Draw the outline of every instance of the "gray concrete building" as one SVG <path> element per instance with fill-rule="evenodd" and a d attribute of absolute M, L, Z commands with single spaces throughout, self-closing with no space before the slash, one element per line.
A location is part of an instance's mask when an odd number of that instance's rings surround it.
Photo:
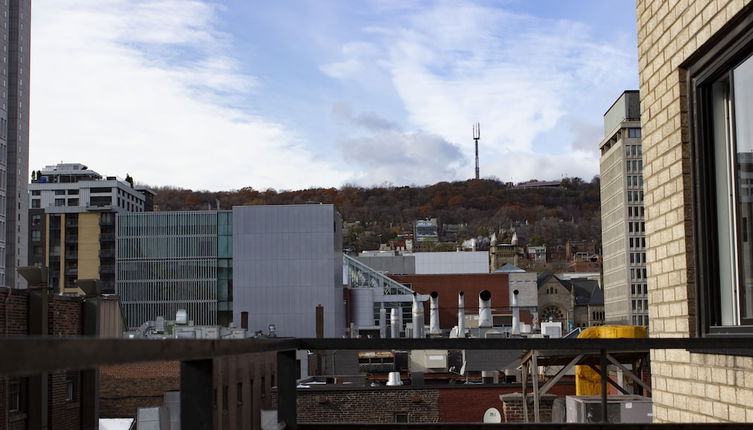
<path fill-rule="evenodd" d="M 625 91 L 604 115 L 604 139 L 600 142 L 601 200 L 603 260 L 604 311 L 606 324 L 621 324 L 648 325 L 648 296 L 646 262 L 645 216 L 643 182 L 643 162 L 641 140 L 640 101 L 638 91 Z"/>
<path fill-rule="evenodd" d="M 342 220 L 334 205 L 302 205 L 256 206 L 233 207 L 233 321 L 240 326 L 246 313 L 249 331 L 268 331 L 270 325 L 274 325 L 278 336 L 316 337 L 316 306 L 320 304 L 324 307 L 324 337 L 342 337 L 345 333 L 345 313 L 343 283 Z"/>
<path fill-rule="evenodd" d="M 233 228 L 231 211 L 186 211 L 182 212 L 160 212 L 120 213 L 117 217 L 117 265 L 116 292 L 120 297 L 123 310 L 129 329 L 137 328 L 146 321 L 154 321 L 159 316 L 172 321 L 179 309 L 187 310 L 187 318 L 197 325 L 224 325 L 231 321 Z"/>
<path fill-rule="evenodd" d="M 0 98 L 0 184 L 0 285 L 7 285 L 21 288 L 25 287 L 25 281 L 15 273 L 17 267 L 26 265 L 27 251 L 27 233 L 28 223 L 26 214 L 28 209 L 27 186 L 29 139 L 30 26 L 31 0 L 6 0 L 0 8 L 4 11 L 0 18 L 3 36 L 2 41 L 3 62 L 0 68 L 0 72 L 3 83 Z"/>

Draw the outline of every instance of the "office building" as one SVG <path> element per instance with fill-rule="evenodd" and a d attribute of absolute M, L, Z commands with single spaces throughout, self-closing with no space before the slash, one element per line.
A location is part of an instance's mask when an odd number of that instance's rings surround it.
<path fill-rule="evenodd" d="M 120 213 L 117 217 L 117 273 L 116 292 L 120 296 L 128 328 L 133 330 L 148 321 L 154 321 L 159 317 L 172 321 L 179 309 L 186 310 L 188 319 L 199 325 L 225 325 L 231 321 L 233 229 L 231 211 L 186 211 L 182 212 L 162 212 Z"/>
<path fill-rule="evenodd" d="M 31 0 L 8 0 L 1 8 L 4 12 L 0 17 L 3 29 L 3 61 L 0 71 L 3 80 L 0 115 L 0 284 L 23 288 L 25 284 L 24 279 L 16 274 L 16 268 L 27 265 L 27 234 L 28 222 L 26 214 L 28 209 L 27 186 L 29 142 L 30 22 Z"/>
<path fill-rule="evenodd" d="M 732 0 L 668 2 L 661 0 L 639 0 L 637 4 L 638 54 L 644 165 L 650 326 L 649 337 L 712 337 L 729 334 L 743 336 L 753 334 L 752 254 L 748 158 L 753 151 L 751 121 L 753 104 L 753 2 Z M 753 422 L 753 359 L 747 351 L 675 349 L 651 351 L 653 422 Z"/>
<path fill-rule="evenodd" d="M 600 142 L 601 202 L 604 290 L 604 309 L 607 324 L 648 325 L 648 292 L 646 260 L 645 216 L 643 182 L 643 162 L 641 140 L 640 101 L 638 91 L 625 91 L 604 115 L 604 139 Z"/>
<path fill-rule="evenodd" d="M 63 294 L 81 294 L 75 283 L 76 279 L 100 279 L 103 293 L 113 293 L 115 288 L 115 214 L 122 212 L 143 212 L 147 206 L 147 198 L 150 202 L 153 192 L 143 187 L 135 187 L 129 182 L 113 177 L 103 177 L 86 166 L 76 163 L 60 163 L 34 172 L 32 182 L 28 185 L 30 207 L 29 211 L 28 256 L 29 265 L 49 267 L 49 286 L 53 291 Z"/>
<path fill-rule="evenodd" d="M 266 333 L 271 324 L 279 336 L 316 337 L 316 307 L 321 304 L 324 308 L 323 331 L 324 337 L 342 337 L 345 333 L 345 313 L 343 285 L 342 220 L 333 205 L 306 204 L 308 205 L 247 206 L 233 207 L 233 320 L 239 327 L 247 317 L 249 332 L 262 330 Z"/>

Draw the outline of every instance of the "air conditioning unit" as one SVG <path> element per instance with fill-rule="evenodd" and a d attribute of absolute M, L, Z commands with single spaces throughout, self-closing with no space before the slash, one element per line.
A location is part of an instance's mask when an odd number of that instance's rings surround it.
<path fill-rule="evenodd" d="M 652 398 L 635 395 L 613 395 L 607 397 L 607 423 L 652 423 Z M 566 396 L 567 423 L 600 423 L 602 419 L 601 399 L 601 395 L 590 395 L 588 396 Z"/>
<path fill-rule="evenodd" d="M 562 322 L 541 322 L 541 333 L 546 335 L 551 338 L 562 338 Z"/>

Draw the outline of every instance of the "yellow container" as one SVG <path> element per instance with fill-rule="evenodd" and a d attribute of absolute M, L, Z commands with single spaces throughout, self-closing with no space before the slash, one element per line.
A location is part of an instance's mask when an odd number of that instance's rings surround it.
<path fill-rule="evenodd" d="M 647 332 L 645 327 L 639 326 L 596 326 L 585 329 L 579 334 L 578 338 L 643 338 L 647 337 Z M 575 372 L 576 378 L 576 395 L 599 395 L 601 392 L 601 375 L 588 366 L 584 365 L 578 365 Z"/>

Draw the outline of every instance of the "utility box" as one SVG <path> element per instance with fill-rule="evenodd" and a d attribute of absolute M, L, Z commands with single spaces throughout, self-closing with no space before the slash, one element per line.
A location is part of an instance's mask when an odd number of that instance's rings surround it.
<path fill-rule="evenodd" d="M 447 364 L 448 350 L 413 350 L 410 354 L 410 368 L 411 372 L 447 372 Z"/>
<path fill-rule="evenodd" d="M 635 395 L 616 395 L 607 397 L 607 422 L 616 424 L 619 423 L 652 423 L 652 402 L 651 398 Z M 592 395 L 590 396 L 566 396 L 567 423 L 600 423 L 602 419 L 601 399 L 601 395 Z"/>
<path fill-rule="evenodd" d="M 541 333 L 548 336 L 550 338 L 562 338 L 562 322 L 541 322 Z"/>

